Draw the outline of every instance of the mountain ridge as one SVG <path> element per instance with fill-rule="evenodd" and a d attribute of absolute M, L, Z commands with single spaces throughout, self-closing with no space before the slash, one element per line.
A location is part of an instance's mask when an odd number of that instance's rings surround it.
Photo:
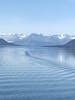
<path fill-rule="evenodd" d="M 1 38 L 0 39 L 0 46 L 17 46 L 15 44 L 11 43 L 8 42 Z"/>
<path fill-rule="evenodd" d="M 53 46 L 64 45 L 68 43 L 70 41 L 74 39 L 75 39 L 75 36 L 71 36 L 66 34 L 58 34 L 47 36 L 46 36 L 42 34 L 33 33 L 31 34 L 26 36 L 25 34 L 18 34 L 4 35 L 0 36 L 2 38 L 7 41 L 7 42 L 12 43 L 16 45 L 29 46 Z"/>
<path fill-rule="evenodd" d="M 66 35 L 55 35 L 49 36 L 45 36 L 41 34 L 36 34 L 34 33 L 22 39 L 19 38 L 12 42 L 15 44 L 29 46 L 38 46 L 51 45 L 61 45 L 66 43 L 70 41 L 71 40 L 70 36 Z"/>

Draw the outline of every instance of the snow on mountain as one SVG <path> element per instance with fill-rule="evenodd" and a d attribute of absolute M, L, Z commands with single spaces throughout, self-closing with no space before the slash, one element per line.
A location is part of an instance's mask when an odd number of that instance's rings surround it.
<path fill-rule="evenodd" d="M 70 36 L 66 34 L 55 34 L 57 35 L 53 35 L 49 37 L 49 42 L 53 43 L 51 44 L 54 45 L 61 45 L 66 43 L 71 40 Z"/>
<path fill-rule="evenodd" d="M 75 39 L 75 36 L 72 36 L 71 38 L 72 40 Z"/>
<path fill-rule="evenodd" d="M 59 40 L 60 39 L 63 39 L 67 37 L 65 36 L 67 35 L 62 34 L 58 35 Z"/>
<path fill-rule="evenodd" d="M 68 35 L 63 34 L 59 35 L 60 34 L 49 36 L 45 36 L 41 34 L 38 34 L 34 33 L 22 39 L 19 39 L 13 42 L 16 44 L 24 45 L 31 46 L 38 46 L 51 45 L 61 45 L 66 43 L 70 41 L 71 39 L 72 38 Z"/>
<path fill-rule="evenodd" d="M 48 41 L 48 39 L 46 39 L 46 37 L 40 34 L 35 34 L 34 32 L 33 34 L 30 35 L 25 38 L 22 39 L 18 39 L 18 40 L 14 41 L 15 44 L 26 45 L 26 46 L 41 46 L 41 45 L 48 44 L 47 40 Z M 46 42 L 47 42 L 47 43 Z"/>
<path fill-rule="evenodd" d="M 10 34 L 6 35 L 8 34 L 2 34 L 4 35 L 0 35 L 0 38 L 2 38 L 9 42 L 13 42 L 21 39 L 21 40 L 25 38 L 27 36 L 24 34 Z"/>
<path fill-rule="evenodd" d="M 19 37 L 19 39 L 23 39 L 27 37 L 26 36 L 25 34 L 20 34 Z"/>
<path fill-rule="evenodd" d="M 65 44 L 70 41 L 70 40 L 75 39 L 75 36 L 71 36 L 66 34 L 59 34 L 48 36 L 44 36 L 43 34 L 39 34 L 33 33 L 27 36 L 24 34 L 16 34 L 2 35 L 0 37 L 1 38 L 5 39 L 6 41 L 14 43 L 19 45 L 32 46 L 39 46 L 52 45 L 60 45 Z"/>

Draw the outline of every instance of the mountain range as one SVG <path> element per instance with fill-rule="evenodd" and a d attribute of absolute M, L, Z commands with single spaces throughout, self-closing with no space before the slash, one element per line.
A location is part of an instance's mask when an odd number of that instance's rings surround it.
<path fill-rule="evenodd" d="M 71 36 L 66 34 L 59 34 L 55 35 L 47 36 L 40 34 L 33 33 L 27 36 L 24 34 L 16 34 L 4 35 L 0 35 L 0 39 L 1 37 L 0 41 L 0 45 L 3 44 L 3 45 L 7 44 L 11 44 L 11 45 L 15 44 L 16 45 L 31 46 L 50 46 L 63 45 L 67 44 L 67 46 L 69 42 L 75 39 L 75 36 Z M 3 43 L 1 39 L 5 40 L 4 41 Z"/>
<path fill-rule="evenodd" d="M 4 40 L 5 39 L 0 39 L 0 47 L 5 46 L 18 46 L 12 43 L 10 43 Z"/>

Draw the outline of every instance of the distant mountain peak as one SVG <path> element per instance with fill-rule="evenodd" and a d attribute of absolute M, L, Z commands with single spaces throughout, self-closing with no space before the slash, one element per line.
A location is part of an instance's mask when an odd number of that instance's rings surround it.
<path fill-rule="evenodd" d="M 59 39 L 63 39 L 67 36 L 65 34 L 61 34 L 59 35 L 58 36 Z"/>
<path fill-rule="evenodd" d="M 9 43 L 3 39 L 1 37 L 0 39 L 0 46 L 16 46 L 14 44 L 10 43 Z"/>
<path fill-rule="evenodd" d="M 19 39 L 23 39 L 26 38 L 26 34 L 20 34 L 19 37 Z"/>

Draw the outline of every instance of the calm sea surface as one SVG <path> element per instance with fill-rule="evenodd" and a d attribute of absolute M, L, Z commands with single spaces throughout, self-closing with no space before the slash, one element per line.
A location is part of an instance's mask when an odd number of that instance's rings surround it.
<path fill-rule="evenodd" d="M 33 48 L 17 47 L 19 48 L 11 47 L 4 47 L 0 48 L 0 100 L 75 100 L 75 50 L 71 49 L 53 48 L 46 48 L 42 47 L 38 48 Z"/>

